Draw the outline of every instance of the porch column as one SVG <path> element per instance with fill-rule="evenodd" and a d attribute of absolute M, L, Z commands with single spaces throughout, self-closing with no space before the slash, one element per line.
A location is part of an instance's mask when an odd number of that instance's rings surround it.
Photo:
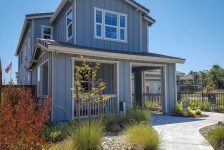
<path fill-rule="evenodd" d="M 141 101 L 143 101 L 142 97 L 143 99 L 142 95 L 143 87 L 143 82 L 142 82 L 143 80 L 142 75 L 142 71 L 140 69 L 136 69 L 134 73 L 135 75 L 134 80 L 135 86 L 134 90 L 135 88 L 135 97 L 136 105 L 139 106 L 143 106 L 143 102 Z"/>
<path fill-rule="evenodd" d="M 167 98 L 165 90 L 166 90 L 166 72 L 165 74 L 166 70 L 165 66 L 163 67 L 161 67 L 161 103 L 163 111 L 163 114 L 166 114 L 167 112 L 167 99 L 165 98 Z"/>

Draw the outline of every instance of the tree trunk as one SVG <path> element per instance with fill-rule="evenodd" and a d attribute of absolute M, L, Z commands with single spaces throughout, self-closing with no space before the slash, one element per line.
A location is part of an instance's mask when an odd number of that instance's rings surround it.
<path fill-rule="evenodd" d="M 76 113 L 78 125 L 79 128 L 80 125 L 80 99 L 78 89 L 78 85 L 76 85 Z"/>
<path fill-rule="evenodd" d="M 99 116 L 101 122 L 103 119 L 103 102 L 100 102 L 99 105 Z"/>

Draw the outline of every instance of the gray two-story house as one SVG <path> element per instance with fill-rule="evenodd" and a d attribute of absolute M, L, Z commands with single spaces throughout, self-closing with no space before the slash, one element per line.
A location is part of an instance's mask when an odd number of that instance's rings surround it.
<path fill-rule="evenodd" d="M 37 96 L 43 100 L 48 96 L 52 97 L 52 105 L 51 120 L 55 122 L 73 119 L 76 117 L 75 109 L 76 107 L 71 88 L 74 87 L 74 66 L 81 64 L 80 55 L 88 57 L 90 62 L 100 62 L 99 78 L 102 78 L 107 85 L 104 94 L 110 96 L 109 100 L 105 105 L 105 112 L 109 113 L 111 112 L 119 114 L 124 113 L 135 104 L 143 105 L 142 94 L 144 90 L 143 81 L 143 72 L 149 70 L 161 70 L 161 94 L 163 113 L 168 114 L 174 112 L 176 103 L 176 63 L 185 63 L 184 59 L 152 53 L 149 47 L 149 28 L 156 22 L 149 14 L 150 10 L 133 0 L 62 0 L 55 12 L 31 14 L 26 15 L 24 23 L 16 51 L 16 56 L 18 56 L 18 84 L 25 85 L 37 85 Z M 87 104 L 84 103 L 80 113 L 83 118 L 87 116 Z M 91 114 L 94 116 L 98 115 L 98 108 L 97 104 L 93 104 Z M 134 80 L 131 79 L 134 73 Z"/>

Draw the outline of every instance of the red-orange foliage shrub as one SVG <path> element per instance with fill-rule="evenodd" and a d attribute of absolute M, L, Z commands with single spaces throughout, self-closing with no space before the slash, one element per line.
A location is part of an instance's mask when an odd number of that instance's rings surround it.
<path fill-rule="evenodd" d="M 2 100 L 0 103 L 0 149 L 7 149 L 12 150 L 16 149 L 17 150 L 42 149 L 45 144 L 45 141 L 42 134 L 46 123 L 49 117 L 49 114 L 51 102 L 50 98 L 47 98 L 46 103 L 45 101 L 44 107 L 41 103 L 37 103 L 32 96 L 30 91 L 22 88 L 16 88 L 11 86 L 3 90 L 2 95 Z"/>

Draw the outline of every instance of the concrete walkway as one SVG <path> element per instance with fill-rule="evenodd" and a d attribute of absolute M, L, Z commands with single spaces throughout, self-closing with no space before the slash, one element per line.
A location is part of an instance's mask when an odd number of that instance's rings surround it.
<path fill-rule="evenodd" d="M 203 114 L 205 114 L 209 115 L 209 117 L 203 118 L 185 118 L 169 116 L 159 115 L 152 115 L 152 124 L 153 126 L 157 131 L 160 135 L 161 139 L 161 144 L 160 149 L 163 150 L 214 150 L 211 146 L 206 140 L 199 132 L 199 129 L 203 127 L 215 124 L 219 121 L 224 121 L 224 114 L 203 112 Z"/>

